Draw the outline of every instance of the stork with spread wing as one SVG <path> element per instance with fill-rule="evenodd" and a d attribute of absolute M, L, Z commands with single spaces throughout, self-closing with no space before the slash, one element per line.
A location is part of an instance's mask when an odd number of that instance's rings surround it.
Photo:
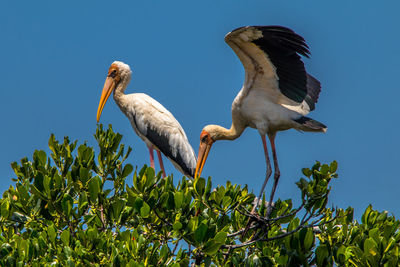
<path fill-rule="evenodd" d="M 225 40 L 239 58 L 245 68 L 245 80 L 242 88 L 232 103 L 232 125 L 229 129 L 216 125 L 208 125 L 203 128 L 200 137 L 200 145 L 197 164 L 195 173 L 195 177 L 200 176 L 212 144 L 219 140 L 234 140 L 240 136 L 247 126 L 257 129 L 261 137 L 264 149 L 267 169 L 267 173 L 259 197 L 261 197 L 272 171 L 265 136 L 268 136 L 272 150 L 274 169 L 274 180 L 269 203 L 272 203 L 273 198 L 280 175 L 275 145 L 275 137 L 277 132 L 293 128 L 301 131 L 314 132 L 326 132 L 327 128 L 324 124 L 305 116 L 314 109 L 321 89 L 320 82 L 306 72 L 305 68 L 300 56 L 309 57 L 308 47 L 303 38 L 288 28 L 277 26 L 248 26 L 236 29 L 226 35 Z"/>

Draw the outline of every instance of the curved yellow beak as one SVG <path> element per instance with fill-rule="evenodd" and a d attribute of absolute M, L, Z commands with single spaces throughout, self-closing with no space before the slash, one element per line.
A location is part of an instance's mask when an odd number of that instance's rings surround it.
<path fill-rule="evenodd" d="M 97 121 L 98 123 L 103 109 L 109 97 L 114 89 L 116 85 L 116 84 L 113 78 L 111 77 L 107 77 L 105 82 L 103 88 L 99 104 L 97 112 Z"/>
<path fill-rule="evenodd" d="M 207 159 L 208 155 L 212 145 L 212 143 L 209 144 L 201 142 L 200 145 L 198 155 L 197 163 L 195 173 L 195 179 L 199 177 L 200 177 L 201 174 L 205 163 Z"/>

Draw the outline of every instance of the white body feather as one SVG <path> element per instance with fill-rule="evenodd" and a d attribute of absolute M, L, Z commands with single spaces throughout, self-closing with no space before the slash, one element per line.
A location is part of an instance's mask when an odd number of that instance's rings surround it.
<path fill-rule="evenodd" d="M 182 127 L 172 114 L 163 106 L 158 101 L 143 93 L 123 94 L 131 78 L 131 71 L 128 65 L 120 61 L 116 61 L 112 63 L 117 65 L 120 71 L 121 77 L 121 81 L 117 86 L 114 92 L 114 99 L 117 104 L 130 121 L 133 128 L 136 133 L 148 146 L 161 152 L 168 157 L 175 167 L 184 174 L 188 176 L 192 176 L 192 173 L 185 172 L 182 166 L 177 163 L 177 157 L 182 161 L 180 163 L 185 165 L 184 167 L 194 172 L 196 165 L 196 155 L 188 140 L 186 135 Z M 157 133 L 156 140 L 150 140 L 148 130 Z M 153 141 L 159 142 L 167 151 L 162 151 Z M 165 152 L 168 152 L 168 156 Z"/>
<path fill-rule="evenodd" d="M 283 95 L 279 89 L 279 78 L 277 75 L 275 66 L 272 63 L 267 54 L 250 41 L 262 37 L 261 31 L 251 27 L 245 27 L 232 33 L 228 33 L 225 40 L 231 47 L 240 59 L 245 69 L 245 79 L 243 87 L 236 97 L 232 104 L 232 114 L 233 120 L 238 120 L 252 128 L 256 128 L 261 135 L 294 128 L 302 130 L 301 126 L 293 121 L 293 120 L 310 113 L 310 108 L 306 102 L 298 103 Z"/>
<path fill-rule="evenodd" d="M 136 93 L 125 95 L 124 100 L 127 104 L 121 109 L 130 121 L 133 128 L 139 137 L 149 146 L 159 151 L 161 150 L 146 137 L 148 128 L 151 128 L 159 133 L 168 137 L 168 144 L 171 150 L 173 156 L 177 156 L 178 152 L 180 153 L 184 161 L 189 167 L 194 169 L 196 166 L 196 158 L 195 153 L 189 142 L 183 129 L 179 123 L 169 111 L 157 101 L 144 93 Z M 184 173 L 181 167 L 178 165 L 170 158 L 175 167 Z"/>

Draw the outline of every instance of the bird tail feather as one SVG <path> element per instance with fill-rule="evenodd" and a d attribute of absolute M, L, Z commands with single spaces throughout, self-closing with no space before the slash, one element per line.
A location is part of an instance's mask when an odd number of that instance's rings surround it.
<path fill-rule="evenodd" d="M 299 130 L 311 132 L 326 132 L 327 130 L 327 126 L 322 123 L 308 117 L 303 116 L 299 118 L 294 120 L 295 122 L 299 124 L 296 128 Z"/>

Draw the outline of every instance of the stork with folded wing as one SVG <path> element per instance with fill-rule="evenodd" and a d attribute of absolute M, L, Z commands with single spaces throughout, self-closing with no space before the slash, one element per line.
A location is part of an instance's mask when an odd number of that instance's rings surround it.
<path fill-rule="evenodd" d="M 196 164 L 196 157 L 193 149 L 188 141 L 187 137 L 182 127 L 172 114 L 156 100 L 143 93 L 123 94 L 131 78 L 131 68 L 126 64 L 119 61 L 114 61 L 109 69 L 100 100 L 97 113 L 97 122 L 99 121 L 102 111 L 109 96 L 114 92 L 114 99 L 121 110 L 129 119 L 134 130 L 139 137 L 145 142 L 148 147 L 150 155 L 150 166 L 155 169 L 153 149 L 157 151 L 160 167 L 163 173 L 164 178 L 166 175 L 161 154 L 162 153 L 167 157 L 180 172 L 189 177 L 194 177 L 194 173 Z"/>

